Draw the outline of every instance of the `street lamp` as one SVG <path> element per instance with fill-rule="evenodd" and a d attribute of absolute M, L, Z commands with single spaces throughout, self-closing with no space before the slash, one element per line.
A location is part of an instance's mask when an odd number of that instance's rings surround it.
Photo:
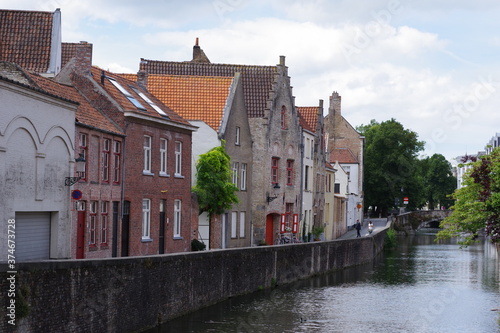
<path fill-rule="evenodd" d="M 76 167 L 76 171 L 77 177 L 66 177 L 65 180 L 65 186 L 72 186 L 82 178 L 85 171 L 85 165 L 86 161 L 82 153 L 80 153 L 78 158 L 75 159 Z"/>

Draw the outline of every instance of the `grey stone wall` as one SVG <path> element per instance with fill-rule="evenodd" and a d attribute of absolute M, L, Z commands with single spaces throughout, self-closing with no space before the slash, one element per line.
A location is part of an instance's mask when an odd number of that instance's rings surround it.
<path fill-rule="evenodd" d="M 28 304 L 30 311 L 25 318 L 16 318 L 16 327 L 7 323 L 7 297 L 2 297 L 0 332 L 132 332 L 142 330 L 162 322 L 240 294 L 250 293 L 264 287 L 270 287 L 274 279 L 279 284 L 292 282 L 306 277 L 368 262 L 382 249 L 385 235 L 384 231 L 372 236 L 357 239 L 287 245 L 232 249 L 143 257 L 119 258 L 96 260 L 75 260 L 20 263 L 16 265 L 15 285 L 17 290 L 16 311 L 19 316 L 23 304 Z M 3 295 L 7 294 L 10 283 L 6 265 L 0 265 L 0 287 Z"/>

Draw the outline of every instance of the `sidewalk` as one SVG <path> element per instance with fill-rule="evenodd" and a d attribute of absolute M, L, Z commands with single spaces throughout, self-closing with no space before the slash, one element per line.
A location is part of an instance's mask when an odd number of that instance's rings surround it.
<path fill-rule="evenodd" d="M 369 235 L 368 230 L 368 221 L 372 221 L 374 226 L 373 233 L 371 234 L 377 233 L 377 232 L 385 227 L 387 223 L 387 219 L 385 218 L 373 218 L 369 219 L 364 219 L 364 224 L 360 232 L 362 237 L 368 236 Z M 352 229 L 337 239 L 349 239 L 356 238 L 357 236 L 357 231 L 356 229 Z"/>

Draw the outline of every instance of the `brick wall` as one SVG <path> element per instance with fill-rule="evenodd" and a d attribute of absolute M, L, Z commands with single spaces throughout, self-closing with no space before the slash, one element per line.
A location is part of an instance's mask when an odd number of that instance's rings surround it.
<path fill-rule="evenodd" d="M 0 321 L 0 332 L 132 332 L 154 326 L 160 321 L 165 321 L 234 296 L 255 291 L 261 287 L 270 287 L 273 278 L 280 284 L 291 282 L 317 274 L 369 262 L 382 249 L 385 231 L 372 236 L 359 239 L 306 243 L 301 244 L 207 251 L 147 257 L 119 258 L 96 260 L 77 260 L 24 263 L 17 264 L 16 287 L 24 292 L 26 301 L 30 304 L 30 314 L 23 319 L 17 319 L 15 329 L 4 320 Z M 9 281 L 4 277 L 0 281 L 0 290 L 8 290 Z M 0 307 L 0 316 L 6 319 L 6 303 Z M 6 272 L 6 264 L 1 264 L 0 271 Z"/>

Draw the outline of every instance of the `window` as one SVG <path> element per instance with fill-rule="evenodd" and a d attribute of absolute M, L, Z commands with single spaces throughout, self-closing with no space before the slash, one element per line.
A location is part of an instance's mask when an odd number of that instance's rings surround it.
<path fill-rule="evenodd" d="M 160 174 L 165 175 L 167 175 L 167 147 L 168 141 L 165 139 L 160 139 Z"/>
<path fill-rule="evenodd" d="M 129 87 L 135 92 L 147 103 L 155 110 L 164 117 L 169 118 L 167 114 L 159 107 L 153 102 L 143 93 L 138 89 L 133 87 Z"/>
<path fill-rule="evenodd" d="M 90 221 L 89 226 L 90 230 L 89 241 L 90 246 L 95 246 L 96 244 L 96 233 L 97 213 L 97 201 L 91 201 L 90 204 Z"/>
<path fill-rule="evenodd" d="M 278 184 L 279 182 L 279 158 L 275 157 L 273 157 L 272 160 L 271 177 L 273 185 L 274 184 Z"/>
<path fill-rule="evenodd" d="M 314 158 L 314 139 L 311 139 L 310 146 L 310 155 L 311 159 Z"/>
<path fill-rule="evenodd" d="M 292 227 L 293 219 L 292 221 L 293 216 L 293 212 L 294 204 L 292 203 L 286 203 L 286 209 L 285 213 L 286 217 L 286 227 L 290 228 Z"/>
<path fill-rule="evenodd" d="M 305 156 L 308 160 L 310 157 L 309 153 L 310 153 L 311 140 L 308 138 L 306 138 L 306 149 Z"/>
<path fill-rule="evenodd" d="M 305 181 L 304 185 L 304 189 L 306 190 L 309 190 L 309 166 L 306 165 L 305 168 L 304 183 Z"/>
<path fill-rule="evenodd" d="M 142 208 L 142 239 L 150 239 L 150 216 L 151 200 L 149 199 L 143 199 Z"/>
<path fill-rule="evenodd" d="M 340 194 L 340 185 L 339 183 L 335 183 L 334 186 L 334 193 L 336 194 Z"/>
<path fill-rule="evenodd" d="M 287 111 L 285 106 L 282 106 L 281 111 L 281 127 L 282 129 L 286 129 L 287 128 L 286 117 L 286 111 Z"/>
<path fill-rule="evenodd" d="M 87 177 L 86 168 L 87 170 L 88 156 L 88 139 L 87 134 L 80 133 L 79 138 L 79 143 L 80 147 L 79 152 L 86 161 L 82 171 L 80 175 L 84 181 Z"/>
<path fill-rule="evenodd" d="M 109 176 L 110 156 L 111 143 L 110 139 L 105 139 L 104 138 L 103 143 L 103 144 L 101 166 L 102 173 L 101 174 L 101 180 L 104 182 L 109 182 Z"/>
<path fill-rule="evenodd" d="M 245 212 L 240 212 L 239 229 L 239 236 L 240 238 L 244 238 L 245 236 Z"/>
<path fill-rule="evenodd" d="M 236 134 L 235 141 L 235 145 L 240 145 L 240 127 L 236 127 Z"/>
<path fill-rule="evenodd" d="M 174 238 L 180 238 L 181 236 L 181 200 L 175 200 L 174 203 Z"/>
<path fill-rule="evenodd" d="M 101 204 L 101 243 L 103 244 L 107 244 L 107 238 L 108 214 L 108 202 L 106 201 L 102 201 Z"/>
<path fill-rule="evenodd" d="M 288 186 L 292 186 L 293 184 L 293 179 L 294 171 L 293 167 L 294 165 L 294 161 L 292 160 L 287 160 L 286 170 L 287 174 L 287 184 Z"/>
<path fill-rule="evenodd" d="M 231 238 L 237 238 L 237 212 L 232 212 L 231 215 Z"/>
<path fill-rule="evenodd" d="M 246 163 L 242 163 L 241 165 L 240 174 L 240 190 L 244 190 L 248 189 L 246 188 L 247 178 L 246 180 L 247 174 L 247 165 Z"/>
<path fill-rule="evenodd" d="M 143 172 L 146 173 L 151 173 L 151 137 L 149 136 L 144 136 L 144 165 Z"/>
<path fill-rule="evenodd" d="M 120 92 L 124 94 L 127 98 L 136 108 L 141 110 L 146 111 L 146 109 L 140 102 L 136 100 L 137 99 L 128 92 L 122 85 L 115 80 L 115 79 L 108 77 L 108 79 Z"/>
<path fill-rule="evenodd" d="M 120 181 L 121 171 L 120 173 L 121 165 L 121 142 L 117 141 L 114 141 L 113 149 L 114 159 L 114 165 L 113 182 L 115 183 L 119 183 Z"/>
<path fill-rule="evenodd" d="M 238 186 L 238 174 L 239 164 L 238 162 L 234 162 L 232 168 L 232 182 L 237 188 Z"/>
<path fill-rule="evenodd" d="M 331 174 L 327 174 L 326 177 L 326 181 L 325 185 L 326 189 L 326 192 L 330 193 L 331 191 L 331 186 L 332 176 Z"/>
<path fill-rule="evenodd" d="M 182 142 L 178 141 L 176 141 L 175 144 L 175 175 L 177 176 L 181 176 L 182 174 Z"/>

